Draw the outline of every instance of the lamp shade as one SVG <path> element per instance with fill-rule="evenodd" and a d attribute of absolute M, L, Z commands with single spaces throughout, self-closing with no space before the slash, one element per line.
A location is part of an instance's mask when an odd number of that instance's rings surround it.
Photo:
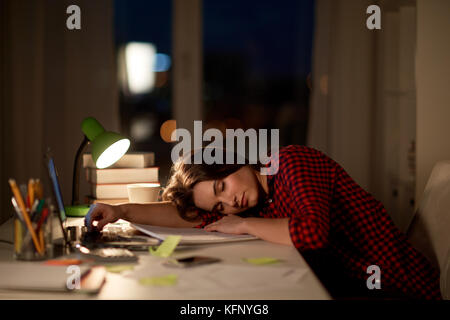
<path fill-rule="evenodd" d="M 92 157 L 96 167 L 102 169 L 110 166 L 120 159 L 128 150 L 130 145 L 130 140 L 117 133 L 106 131 L 95 118 L 90 117 L 83 120 L 81 127 L 83 132 L 91 142 L 91 147 Z"/>

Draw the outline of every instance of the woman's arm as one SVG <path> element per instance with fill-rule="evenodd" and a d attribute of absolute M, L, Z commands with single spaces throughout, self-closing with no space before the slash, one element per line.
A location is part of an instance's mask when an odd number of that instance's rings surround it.
<path fill-rule="evenodd" d="M 278 219 L 262 218 L 242 218 L 238 216 L 228 215 L 213 223 L 208 225 L 203 228 L 207 231 L 216 231 L 225 233 L 240 234 L 250 234 L 264 240 L 280 244 L 289 245 L 293 246 L 289 231 L 289 219 L 287 218 Z"/>
<path fill-rule="evenodd" d="M 244 225 L 247 232 L 246 233 L 253 235 L 261 239 L 272 242 L 280 244 L 293 246 L 290 235 L 289 230 L 289 218 L 269 219 L 271 218 L 244 218 Z"/>
<path fill-rule="evenodd" d="M 202 221 L 200 218 L 192 223 L 181 218 L 176 207 L 170 202 L 154 202 L 156 203 L 142 204 L 129 204 L 117 205 L 97 204 L 91 215 L 91 226 L 95 226 L 94 221 L 97 221 L 96 229 L 101 230 L 106 224 L 115 222 L 119 219 L 123 219 L 135 223 L 169 227 L 182 227 L 186 228 L 198 226 Z"/>

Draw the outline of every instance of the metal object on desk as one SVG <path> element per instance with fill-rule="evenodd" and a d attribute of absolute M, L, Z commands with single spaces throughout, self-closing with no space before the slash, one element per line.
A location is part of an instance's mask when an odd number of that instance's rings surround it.
<path fill-rule="evenodd" d="M 65 229 L 67 230 L 68 240 L 70 242 L 76 242 L 79 237 L 77 230 L 80 229 L 75 226 L 69 226 Z"/>
<path fill-rule="evenodd" d="M 91 258 L 98 262 L 135 262 L 139 259 L 130 251 L 126 249 L 122 248 L 99 248 L 91 250 L 83 246 L 78 244 L 76 247 L 76 249 L 81 256 L 82 257 L 86 257 Z"/>
<path fill-rule="evenodd" d="M 112 224 L 105 227 L 101 232 L 96 230 L 88 231 L 87 227 L 82 227 L 81 237 L 78 238 L 78 243 L 90 249 L 103 248 L 122 248 L 134 251 L 147 251 L 152 246 L 161 243 L 158 239 L 151 238 L 147 236 L 142 236 L 135 233 L 138 232 L 127 224 Z"/>

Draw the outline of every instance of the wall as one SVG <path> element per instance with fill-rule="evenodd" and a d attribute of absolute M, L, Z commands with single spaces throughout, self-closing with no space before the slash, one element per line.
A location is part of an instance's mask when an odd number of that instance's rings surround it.
<path fill-rule="evenodd" d="M 449 86 L 450 80 L 450 43 L 449 39 L 450 23 L 450 0 L 417 0 L 417 45 L 416 68 L 417 112 L 417 173 L 416 196 L 419 201 L 434 164 L 440 160 L 450 160 L 450 90 Z"/>
<path fill-rule="evenodd" d="M 8 218 L 13 212 L 10 203 L 11 194 L 7 184 L 7 179 L 12 176 L 19 183 L 26 183 L 29 177 L 39 177 L 46 183 L 47 175 L 43 165 L 43 155 L 48 146 L 52 149 L 58 169 L 65 203 L 71 203 L 72 170 L 75 153 L 83 137 L 80 126 L 82 119 L 87 116 L 94 116 L 109 130 L 118 130 L 118 113 L 113 33 L 113 23 L 112 2 L 108 0 L 46 1 L 18 1 L 8 0 L 1 3 L 8 20 L 2 20 L 0 38 L 2 46 L 1 65 L 5 73 L 2 73 L 1 109 L 2 117 L 0 118 L 2 159 L 0 168 L 1 198 L 0 222 Z M 73 3 L 81 7 L 81 30 L 67 30 L 66 25 L 66 8 Z M 83 179 L 79 179 L 84 183 L 81 195 L 85 194 L 87 186 Z M 51 192 L 47 184 L 47 196 Z"/>

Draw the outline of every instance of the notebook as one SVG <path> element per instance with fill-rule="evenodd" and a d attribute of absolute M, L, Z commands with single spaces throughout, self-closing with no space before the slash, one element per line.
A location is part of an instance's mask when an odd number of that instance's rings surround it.
<path fill-rule="evenodd" d="M 104 169 L 86 168 L 86 178 L 88 182 L 95 184 L 125 184 L 138 183 L 157 182 L 159 178 L 159 167 L 149 167 L 145 168 L 128 168 Z"/>
<path fill-rule="evenodd" d="M 118 161 L 108 168 L 144 168 L 154 166 L 155 162 L 155 152 L 128 152 L 124 155 Z M 91 154 L 87 153 L 83 155 L 83 168 L 96 168 Z"/>
<path fill-rule="evenodd" d="M 197 244 L 218 243 L 238 241 L 254 240 L 259 238 L 252 235 L 245 234 L 241 235 L 228 234 L 217 232 L 209 232 L 202 229 L 192 228 L 179 228 L 163 227 L 140 224 L 131 223 L 131 226 L 144 233 L 158 239 L 165 240 L 166 237 L 172 235 L 177 235 L 181 236 L 180 244 Z"/>

